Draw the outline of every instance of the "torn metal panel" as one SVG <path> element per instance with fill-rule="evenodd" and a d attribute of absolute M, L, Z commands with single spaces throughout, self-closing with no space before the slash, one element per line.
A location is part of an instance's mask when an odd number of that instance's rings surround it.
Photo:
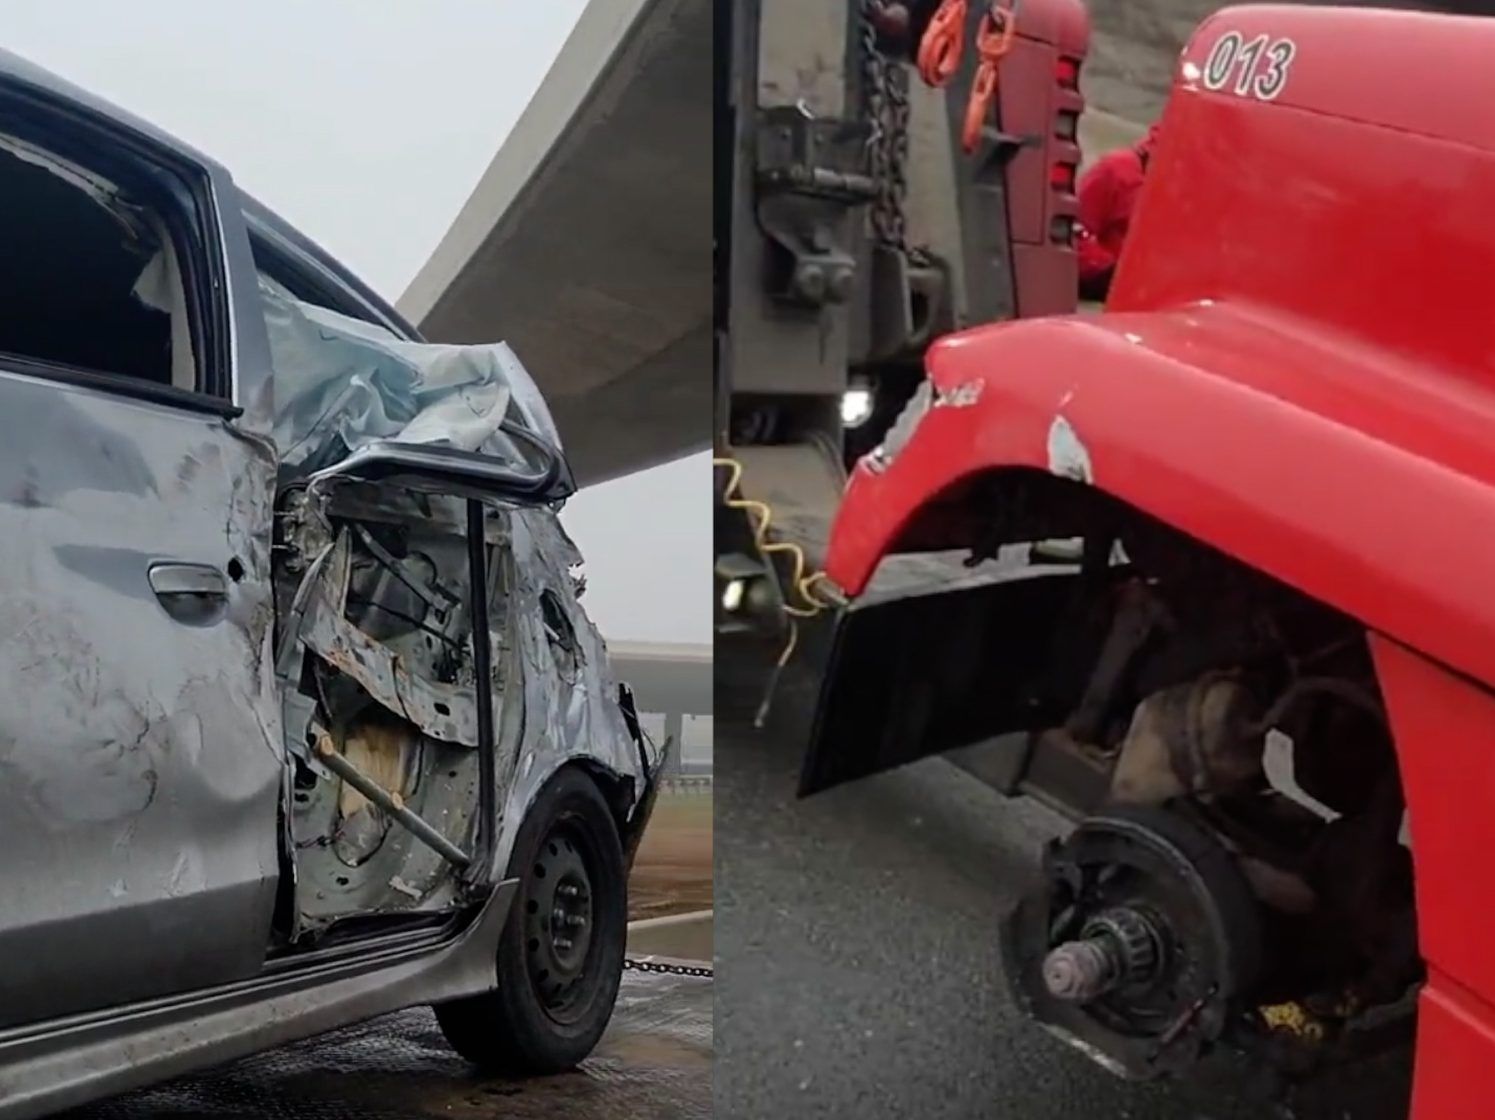
<path fill-rule="evenodd" d="M 374 700 L 435 738 L 470 747 L 477 745 L 477 716 L 470 685 L 443 682 L 413 671 L 393 650 L 373 639 L 341 615 L 341 602 L 332 603 L 324 592 L 313 595 L 300 631 L 306 647 L 361 686 Z M 330 569 L 320 577 L 324 587 L 334 576 Z"/>
<path fill-rule="evenodd" d="M 448 853 L 465 851 L 476 828 L 478 765 L 477 752 L 427 737 L 377 707 L 330 731 L 314 721 L 311 731 L 318 741 L 316 769 L 300 767 L 295 789 L 292 824 L 297 852 L 297 935 L 313 932 L 346 918 L 417 910 L 432 912 L 450 910 L 467 900 Z M 340 760 L 389 797 L 395 811 L 374 804 L 332 764 Z M 440 839 L 435 843 L 396 817 L 408 812 Z"/>
<path fill-rule="evenodd" d="M 367 748 L 371 737 L 366 729 L 362 736 L 349 736 L 339 748 L 325 731 L 319 735 L 317 750 L 319 759 L 343 781 L 338 807 L 341 823 L 334 840 L 338 858 L 349 866 L 356 866 L 379 849 L 389 826 L 384 818 L 388 817 L 453 865 L 465 868 L 472 859 L 428 821 L 410 809 L 401 790 L 388 788 L 377 776 L 361 769 L 353 754 L 377 761 L 388 757 L 382 752 L 371 753 Z M 377 737 L 373 742 L 398 749 L 393 761 L 402 767 L 411 756 L 405 736 L 397 729 L 393 734 Z M 418 898 L 420 893 L 397 875 L 390 878 L 391 885 L 398 879 L 403 885 L 399 893 Z"/>
<path fill-rule="evenodd" d="M 583 759 L 633 784 L 634 808 L 645 795 L 647 785 L 658 773 L 661 757 L 657 748 L 641 748 L 627 726 L 607 657 L 605 642 L 578 602 L 573 571 L 582 558 L 552 509 L 536 507 L 515 510 L 510 514 L 516 584 L 510 595 L 510 608 L 515 614 L 515 656 L 524 666 L 526 718 L 511 781 L 501 800 L 500 852 L 508 852 L 526 809 L 545 782 L 564 764 Z M 564 610 L 574 641 L 574 650 L 547 629 L 542 596 L 548 594 Z"/>
<path fill-rule="evenodd" d="M 462 569 L 466 543 L 451 531 L 433 530 L 420 515 L 428 503 L 405 504 L 402 493 L 385 487 L 363 495 L 371 510 L 380 506 L 377 491 L 386 490 L 383 517 L 349 520 L 335 493 L 295 506 L 296 518 L 286 537 L 286 582 L 293 605 L 282 679 L 299 700 L 286 703 L 288 748 L 299 760 L 291 823 L 296 854 L 296 925 L 288 934 L 297 939 L 347 918 L 412 911 L 438 912 L 453 909 L 469 899 L 457 872 L 466 867 L 479 807 L 480 740 L 467 635 L 470 628 Z M 298 548 L 326 548 L 318 561 L 308 564 Z"/>
<path fill-rule="evenodd" d="M 351 789 L 323 755 L 309 755 L 302 743 L 324 725 L 340 757 L 439 833 L 436 847 L 471 851 L 478 838 L 480 743 L 470 613 L 465 602 L 464 542 L 452 533 L 453 512 L 440 496 L 342 481 L 314 495 L 315 511 L 300 510 L 302 530 L 289 537 L 315 548 L 326 523 L 337 536 L 320 564 L 295 563 L 301 582 L 287 598 L 303 605 L 294 638 L 301 658 L 283 680 L 302 682 L 301 702 L 287 705 L 288 748 L 304 769 L 294 814 L 299 934 L 313 931 L 352 915 L 450 909 L 463 899 L 464 880 L 430 844 Z M 624 805 L 631 819 L 659 767 L 627 728 L 602 641 L 578 603 L 580 555 L 549 506 L 491 508 L 481 527 L 488 563 L 488 630 L 492 662 L 494 780 L 500 827 L 490 866 L 470 868 L 470 876 L 484 882 L 506 865 L 518 822 L 545 782 L 562 766 L 582 759 L 625 782 L 634 799 Z"/>
<path fill-rule="evenodd" d="M 542 506 L 490 510 L 483 536 L 490 541 L 488 620 L 493 659 L 494 741 L 499 833 L 493 856 L 494 867 L 505 868 L 518 825 L 541 788 L 564 764 L 585 761 L 624 782 L 633 799 L 623 807 L 634 820 L 659 771 L 660 756 L 644 748 L 631 732 L 617 698 L 604 643 L 578 603 L 580 554 L 561 527 L 555 510 Z M 339 741 L 343 756 L 390 777 L 406 761 L 405 784 L 381 783 L 458 846 L 475 837 L 475 785 L 478 742 L 475 691 L 465 642 L 454 681 L 437 680 L 430 656 L 394 646 L 409 635 L 378 641 L 346 617 L 359 551 L 366 550 L 369 521 L 341 531 L 332 556 L 318 572 L 299 634 L 303 649 L 338 677 L 318 700 L 333 719 L 353 720 Z M 351 798 L 335 781 L 313 780 L 298 798 L 297 847 L 309 854 L 326 838 L 335 859 L 304 854 L 299 910 L 307 929 L 350 913 L 442 908 L 460 897 L 458 885 L 420 844 L 390 827 L 376 808 Z M 406 729 L 402 736 L 369 732 L 356 701 L 361 695 Z M 447 586 L 455 585 L 455 559 L 449 553 L 438 567 Z M 365 758 L 374 740 L 381 742 L 382 759 Z M 410 598 L 429 603 L 441 596 L 428 591 Z M 420 807 L 410 798 L 421 794 L 436 807 Z M 339 683 L 351 683 L 355 693 L 336 694 Z M 363 490 L 366 509 L 378 504 Z"/>

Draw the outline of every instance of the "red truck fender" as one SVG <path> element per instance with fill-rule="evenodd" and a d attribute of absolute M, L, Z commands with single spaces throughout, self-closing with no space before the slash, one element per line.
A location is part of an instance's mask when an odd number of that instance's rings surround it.
<path fill-rule="evenodd" d="M 995 471 L 1035 469 L 1077 478 L 1463 673 L 1495 683 L 1495 596 L 1488 594 L 1487 574 L 1495 568 L 1495 471 L 1487 449 L 1495 418 L 1467 385 L 1441 385 L 1380 352 L 1351 348 L 1273 313 L 1202 304 L 1174 310 L 1010 323 L 951 337 L 932 346 L 927 364 L 936 398 L 905 445 L 885 465 L 870 455 L 853 472 L 829 544 L 826 572 L 851 597 L 862 593 L 884 555 L 900 551 L 968 548 L 973 539 L 943 538 L 926 513 L 958 496 L 964 484 Z"/>

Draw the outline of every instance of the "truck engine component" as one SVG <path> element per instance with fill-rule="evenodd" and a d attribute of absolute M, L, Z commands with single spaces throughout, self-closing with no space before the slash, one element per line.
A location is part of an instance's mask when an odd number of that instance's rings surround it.
<path fill-rule="evenodd" d="M 1155 693 L 1139 704 L 1118 754 L 1110 791 L 1111 801 L 1122 804 L 1159 804 L 1186 794 L 1217 796 L 1238 792 L 1250 785 L 1262 772 L 1262 731 L 1256 724 L 1261 712 L 1246 686 L 1232 675 L 1220 673 Z"/>

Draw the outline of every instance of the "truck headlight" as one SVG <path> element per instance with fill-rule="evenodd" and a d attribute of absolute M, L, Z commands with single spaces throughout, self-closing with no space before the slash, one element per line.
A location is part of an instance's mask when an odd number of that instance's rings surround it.
<path fill-rule="evenodd" d="M 853 382 L 843 394 L 841 404 L 841 416 L 844 428 L 856 428 L 867 422 L 873 414 L 875 401 L 871 387 L 865 383 Z"/>
<path fill-rule="evenodd" d="M 727 581 L 724 586 L 721 598 L 722 609 L 729 613 L 735 613 L 740 610 L 746 595 L 748 580 L 744 578 L 734 578 Z"/>
<path fill-rule="evenodd" d="M 717 598 L 716 627 L 719 632 L 734 632 L 745 631 L 776 632 L 783 626 L 783 605 L 775 571 L 766 563 L 741 553 L 725 553 L 717 559 L 715 567 L 715 586 Z"/>

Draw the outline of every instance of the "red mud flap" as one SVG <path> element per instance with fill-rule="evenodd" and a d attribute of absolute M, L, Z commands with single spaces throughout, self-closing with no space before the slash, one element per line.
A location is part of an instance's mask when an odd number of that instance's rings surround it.
<path fill-rule="evenodd" d="M 987 741 L 997 735 L 1045 726 L 1066 694 L 1063 645 L 1064 619 L 1074 597 L 1074 574 L 1041 567 L 1023 567 L 1004 573 L 995 582 L 855 602 L 837 615 L 822 664 L 799 791 L 802 797 L 942 752 Z"/>

